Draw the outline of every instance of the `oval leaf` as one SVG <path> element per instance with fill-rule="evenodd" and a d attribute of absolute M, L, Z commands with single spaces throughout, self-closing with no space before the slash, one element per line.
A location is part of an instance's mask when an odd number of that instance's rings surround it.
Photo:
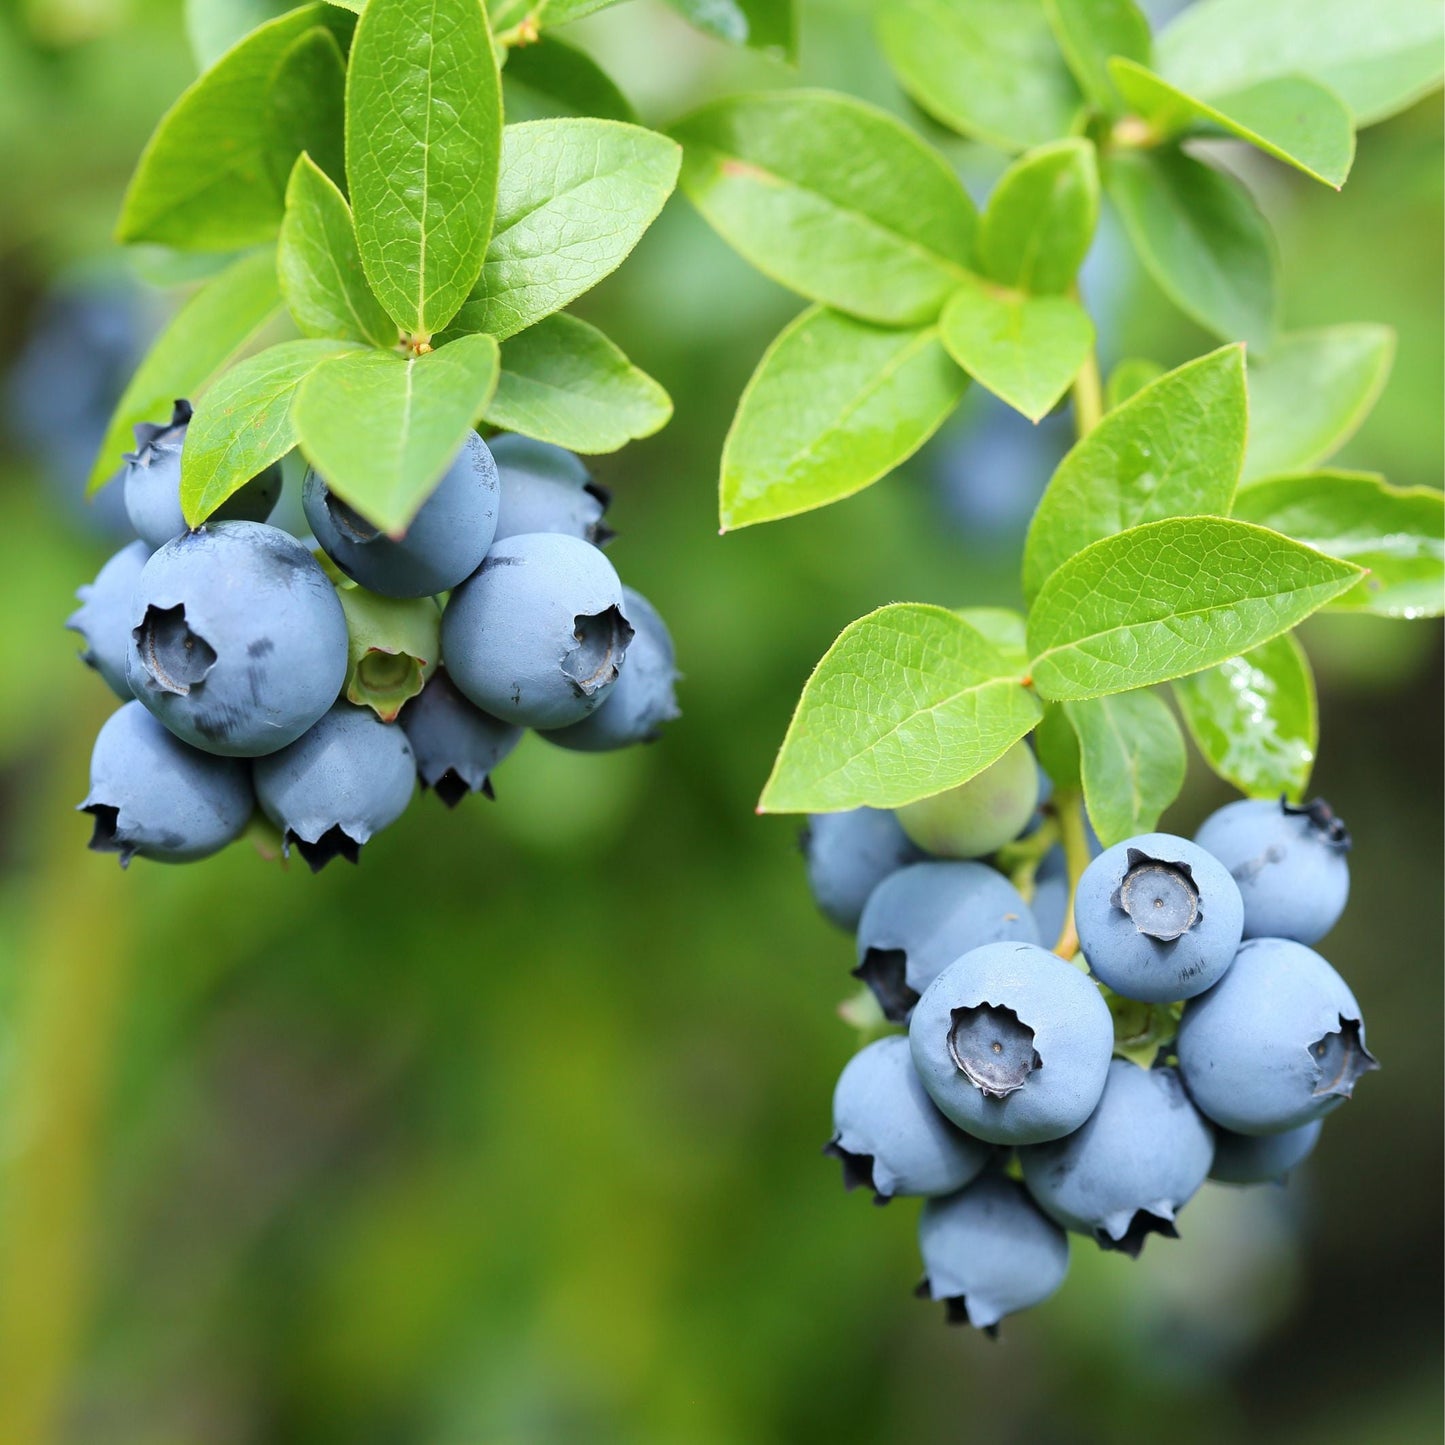
<path fill-rule="evenodd" d="M 630 123 L 637 119 L 631 106 L 614 82 L 589 55 L 547 34 L 534 43 L 509 50 L 503 70 L 504 113 L 513 123 L 562 116 L 587 116 Z"/>
<path fill-rule="evenodd" d="M 1031 151 L 1008 169 L 993 191 L 980 226 L 978 248 L 980 268 L 993 280 L 1035 294 L 1059 293 L 1070 289 L 1092 241 L 1099 210 L 1099 180 L 1093 144 L 1083 139 L 1069 139 Z"/>
<path fill-rule="evenodd" d="M 741 96 L 714 103 L 680 122 L 672 131 L 685 147 L 681 186 L 711 225 L 754 266 L 800 295 L 868 320 L 899 325 L 932 321 L 964 273 L 976 219 L 973 203 L 942 157 L 889 114 L 847 97 L 818 90 Z"/>
<path fill-rule="evenodd" d="M 726 530 L 797 514 L 855 494 L 906 460 L 934 433 L 958 403 L 968 380 L 947 356 L 935 328 L 887 329 L 814 307 L 787 326 L 764 355 L 743 394 L 724 446 L 720 493 L 722 528 Z"/>
<path fill-rule="evenodd" d="M 865 805 L 883 808 L 899 806 L 967 781 L 994 761 L 1038 723 L 1042 707 L 983 635 L 946 608 L 900 603 L 879 610 L 847 627 L 817 666 L 803 693 L 758 808 L 764 812 L 832 812 Z"/>
<path fill-rule="evenodd" d="M 304 33 L 286 50 L 274 70 L 266 94 L 266 122 L 270 137 L 267 155 L 273 182 L 278 192 L 285 192 L 297 156 L 306 152 L 332 181 L 344 182 L 344 118 L 345 60 L 334 34 L 319 25 Z"/>
<path fill-rule="evenodd" d="M 671 6 L 703 32 L 735 45 L 745 45 L 790 63 L 796 63 L 797 37 L 797 17 L 795 0 L 667 0 Z"/>
<path fill-rule="evenodd" d="M 1132 0 L 1044 0 L 1044 9 L 1054 35 L 1077 82 L 1092 103 L 1109 115 L 1121 110 L 1121 99 L 1108 73 L 1108 60 L 1119 55 L 1147 65 L 1151 60 L 1152 44 L 1148 19 Z"/>
<path fill-rule="evenodd" d="M 1045 698 L 1064 701 L 1124 692 L 1203 670 L 1283 633 L 1352 586 L 1362 576 L 1360 569 L 1258 526 L 1209 516 L 1151 522 L 1096 542 L 1063 564 L 1045 583 L 1030 613 L 1029 634 L 1033 681 Z"/>

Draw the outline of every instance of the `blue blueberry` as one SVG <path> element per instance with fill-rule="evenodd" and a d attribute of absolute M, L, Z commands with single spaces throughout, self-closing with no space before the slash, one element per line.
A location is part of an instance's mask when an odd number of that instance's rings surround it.
<path fill-rule="evenodd" d="M 888 1019 L 904 1023 L 918 998 L 941 972 L 962 955 L 989 943 L 1008 941 L 1035 944 L 1039 941 L 1032 913 L 1010 881 L 988 865 L 972 861 L 924 861 L 892 872 L 870 895 L 859 922 L 856 942 L 858 965 L 852 972 L 871 988 Z"/>
<path fill-rule="evenodd" d="M 454 683 L 476 706 L 503 720 L 541 730 L 569 726 L 599 708 L 616 682 L 634 631 L 624 612 L 622 585 L 602 552 L 576 537 L 549 533 L 515 536 L 495 544 L 482 567 L 451 595 L 442 620 L 442 657 Z"/>
<path fill-rule="evenodd" d="M 846 1188 L 868 1187 L 880 1204 L 895 1196 L 933 1196 L 951 1193 L 970 1183 L 987 1165 L 994 1151 L 957 1130 L 937 1110 L 918 1077 L 905 1036 L 893 1035 L 874 1041 L 848 1061 L 838 1081 L 833 1097 L 834 1136 L 824 1151 L 840 1159 Z"/>
<path fill-rule="evenodd" d="M 150 555 L 150 549 L 140 540 L 124 547 L 107 561 L 92 583 L 79 588 L 76 595 L 82 605 L 66 620 L 66 628 L 80 634 L 85 644 L 80 659 L 97 672 L 117 696 L 128 701 L 133 695 L 126 680 L 125 667 L 130 640 L 132 598 L 142 570 Z"/>
<path fill-rule="evenodd" d="M 800 837 L 811 893 L 821 912 L 836 925 L 850 932 L 856 931 L 869 896 L 883 880 L 906 865 L 923 860 L 922 851 L 909 839 L 891 811 L 862 807 L 839 813 L 811 815 Z"/>
<path fill-rule="evenodd" d="M 399 720 L 415 755 L 418 776 L 423 788 L 431 787 L 448 807 L 454 807 L 466 794 L 479 792 L 490 798 L 494 796 L 489 774 L 517 746 L 525 731 L 520 727 L 498 721 L 474 706 L 458 691 L 444 671 L 438 671 L 403 711 Z"/>
<path fill-rule="evenodd" d="M 209 752 L 231 756 L 260 756 L 287 746 L 313 725 L 333 704 L 346 677 L 348 644 L 345 617 L 332 585 L 314 558 L 298 541 L 278 529 L 255 522 L 221 522 L 183 535 L 161 547 L 145 564 L 133 594 L 126 678 L 137 698 L 182 740 Z"/>
<path fill-rule="evenodd" d="M 181 507 L 181 455 L 192 412 L 189 402 L 178 400 L 169 424 L 142 423 L 134 427 L 136 450 L 125 455 L 126 467 L 123 484 L 126 512 L 138 536 L 154 550 L 189 530 Z M 279 499 L 282 481 L 279 463 L 267 467 L 224 502 L 212 513 L 211 521 L 235 520 L 265 522 Z"/>
<path fill-rule="evenodd" d="M 1066 1233 L 1040 1211 L 1021 1185 L 991 1170 L 956 1194 L 926 1201 L 920 1216 L 919 1240 L 925 1275 L 918 1294 L 945 1302 L 949 1323 L 970 1325 L 993 1333 L 1003 1317 L 1045 1301 L 1062 1285 L 1068 1270 L 1069 1245 Z"/>
<path fill-rule="evenodd" d="M 584 463 L 576 455 L 551 444 L 511 433 L 493 438 L 490 444 L 500 473 L 501 495 L 496 540 L 540 532 L 567 534 L 601 547 L 615 534 L 602 521 L 611 497 L 606 489 L 594 483 Z"/>
<path fill-rule="evenodd" d="M 1062 1137 L 1083 1125 L 1103 1094 L 1115 1038 L 1111 1013 L 1094 982 L 1071 964 L 1035 944 L 1006 942 L 976 948 L 945 968 L 923 994 L 913 1011 L 908 1033 L 914 1061 L 928 1092 L 945 1115 L 974 1137 L 996 1144 L 1035 1144 Z"/>
<path fill-rule="evenodd" d="M 678 677 L 672 640 L 662 619 L 647 600 L 631 588 L 623 586 L 622 612 L 634 630 L 619 677 L 602 705 L 575 724 L 544 733 L 548 741 L 579 751 L 607 751 L 656 740 L 663 725 L 679 716 L 674 687 Z"/>
<path fill-rule="evenodd" d="M 1325 1116 L 1349 1099 L 1358 1078 L 1379 1066 L 1367 1049 L 1361 1011 L 1350 989 L 1325 959 L 1301 943 L 1280 939 L 1254 939 L 1243 943 L 1230 970 L 1213 989 L 1185 1005 L 1177 1042 L 1178 1064 L 1194 1101 L 1206 1116 L 1229 1131 L 1248 1135 L 1279 1134 Z"/>
<path fill-rule="evenodd" d="M 1150 1233 L 1177 1238 L 1176 1215 L 1206 1180 L 1214 1155 L 1214 1131 L 1189 1100 L 1176 1069 L 1145 1069 L 1123 1059 L 1112 1060 L 1101 1101 L 1085 1123 L 1069 1136 L 1018 1151 L 1026 1185 L 1041 1208 L 1068 1230 L 1092 1236 L 1101 1247 L 1137 1257 Z"/>
<path fill-rule="evenodd" d="M 1289 1172 L 1311 1154 L 1324 1127 L 1323 1121 L 1318 1119 L 1282 1133 L 1258 1136 L 1239 1135 L 1224 1129 L 1217 1129 L 1215 1155 L 1209 1178 L 1216 1181 L 1239 1185 L 1284 1181 Z"/>
<path fill-rule="evenodd" d="M 1220 860 L 1233 876 L 1244 901 L 1244 938 L 1268 937 L 1285 938 L 1312 945 L 1324 937 L 1337 922 L 1346 905 L 1349 889 L 1349 833 L 1324 800 L 1320 799 L 1298 808 L 1284 801 L 1244 800 L 1226 805 L 1208 818 L 1196 835 L 1196 842 Z"/>
<path fill-rule="evenodd" d="M 254 763 L 256 795 L 264 812 L 282 833 L 284 849 L 295 846 L 315 873 L 338 855 L 356 864 L 361 849 L 376 832 L 392 824 L 409 805 L 416 782 L 416 762 L 402 727 L 381 722 L 371 710 L 340 701 L 293 744 Z"/>
<path fill-rule="evenodd" d="M 1075 904 L 1075 924 L 1082 949 L 1094 974 L 1116 993 L 1144 1002 L 1169 1002 L 1194 997 L 1214 985 L 1230 966 L 1242 936 L 1243 906 L 1238 889 L 1226 868 L 1202 847 L 1173 835 L 1153 833 L 1132 838 L 1104 851 L 1080 877 Z"/>
<path fill-rule="evenodd" d="M 329 490 L 322 477 L 308 469 L 302 491 L 305 516 L 319 545 L 342 572 L 372 592 L 397 599 L 430 596 L 452 589 L 476 571 L 493 542 L 499 511 L 499 484 L 497 467 L 485 442 L 473 431 L 444 475 L 402 535 L 395 539 L 370 523 Z"/>
<path fill-rule="evenodd" d="M 244 833 L 256 803 L 249 768 L 243 761 L 216 757 L 187 746 L 156 721 L 138 702 L 130 701 L 113 714 L 101 728 L 92 752 L 89 794 L 78 807 L 93 818 L 92 850 L 118 853 L 123 867 L 134 855 L 164 862 L 191 862 L 217 852 Z"/>

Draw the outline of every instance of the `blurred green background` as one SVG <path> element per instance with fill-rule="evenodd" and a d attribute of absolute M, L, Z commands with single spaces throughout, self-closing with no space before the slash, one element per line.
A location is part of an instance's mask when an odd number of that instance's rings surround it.
<path fill-rule="evenodd" d="M 834 1077 L 855 1043 L 833 1010 L 850 989 L 851 943 L 812 911 L 790 820 L 756 819 L 751 808 L 806 672 L 846 621 L 890 599 L 1012 603 L 1016 544 L 1056 439 L 1020 437 L 978 403 L 901 473 L 827 512 L 718 539 L 716 463 L 733 404 L 762 347 L 799 304 L 736 260 L 677 198 L 625 268 L 583 307 L 675 396 L 674 425 L 596 467 L 615 492 L 613 561 L 670 619 L 685 672 L 682 721 L 654 748 L 599 758 L 528 742 L 498 773 L 496 805 L 473 799 L 452 814 L 427 795 L 352 868 L 282 869 L 241 844 L 212 862 L 177 870 L 87 853 L 82 798 L 92 735 L 113 704 L 60 625 L 112 546 L 77 504 L 80 474 L 23 449 L 38 412 L 69 418 L 67 374 L 39 368 L 33 338 L 65 330 L 46 293 L 119 275 L 166 276 L 167 257 L 118 258 L 107 238 L 129 168 L 155 120 L 192 74 L 178 0 L 12 0 L 0 19 L 0 281 L 5 355 L 39 387 L 12 380 L 11 430 L 0 452 L 1 599 L 21 669 L 0 700 L 0 1443 L 571 1445 L 894 1441 L 1437 1441 L 1440 1437 L 1441 664 L 1439 626 L 1321 618 L 1304 632 L 1319 675 L 1323 726 L 1317 781 L 1354 830 L 1354 899 L 1324 950 L 1354 985 L 1385 1068 L 1329 1126 L 1316 1159 L 1283 1190 L 1206 1189 L 1184 1216 L 1180 1243 L 1154 1242 L 1138 1264 L 1076 1241 L 1071 1281 L 1049 1305 L 1008 1323 L 1001 1343 L 943 1327 L 937 1308 L 913 1301 L 915 1206 L 872 1210 L 821 1156 Z M 1442 473 L 1441 110 L 1438 97 L 1365 135 L 1342 196 L 1238 152 L 1282 236 L 1288 326 L 1377 319 L 1399 328 L 1400 350 L 1387 393 L 1342 460 L 1433 486 Z M 799 77 L 696 36 L 656 0 L 638 0 L 573 29 L 659 126 L 710 95 Z M 1207 349 L 1104 228 L 1086 282 L 1109 361 L 1142 352 L 1171 365 Z M 864 3 L 805 4 L 802 81 L 848 89 L 909 115 L 871 43 Z M 1196 763 L 1167 825 L 1188 833 L 1226 794 Z M 1001 163 L 912 117 L 983 191 Z"/>

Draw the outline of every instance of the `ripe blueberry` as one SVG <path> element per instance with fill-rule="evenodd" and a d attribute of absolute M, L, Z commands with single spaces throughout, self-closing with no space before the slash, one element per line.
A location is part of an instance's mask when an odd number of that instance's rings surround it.
<path fill-rule="evenodd" d="M 525 730 L 488 716 L 462 696 L 443 670 L 434 674 L 418 696 L 406 705 L 400 719 L 415 756 L 418 776 L 423 788 L 431 787 L 448 807 L 453 807 L 471 791 L 494 797 L 489 774 L 517 746 Z"/>
<path fill-rule="evenodd" d="M 900 868 L 922 859 L 922 853 L 903 831 L 893 812 L 862 807 L 843 812 L 811 815 L 800 837 L 810 889 L 820 911 L 839 927 L 851 932 L 858 928 L 864 907 L 875 887 Z"/>
<path fill-rule="evenodd" d="M 937 857 L 978 858 L 993 853 L 1024 831 L 1033 815 L 1038 798 L 1040 770 L 1028 745 L 1020 740 L 984 771 L 961 785 L 900 808 L 897 815 L 903 829 L 921 848 Z"/>
<path fill-rule="evenodd" d="M 607 490 L 593 482 L 585 465 L 576 455 L 552 444 L 514 434 L 495 437 L 490 444 L 500 473 L 500 502 L 496 540 L 538 532 L 567 534 L 601 547 L 615 534 L 602 522 L 611 498 Z"/>
<path fill-rule="evenodd" d="M 1216 1181 L 1240 1185 L 1273 1182 L 1283 1183 L 1287 1174 L 1313 1152 L 1323 1128 L 1323 1120 L 1314 1120 L 1297 1128 L 1278 1134 L 1255 1136 L 1240 1135 L 1224 1129 L 1216 1129 L 1215 1158 L 1209 1177 Z"/>
<path fill-rule="evenodd" d="M 150 549 L 140 540 L 124 547 L 107 561 L 91 584 L 80 587 L 76 595 L 82 605 L 66 620 L 66 628 L 80 634 L 85 644 L 80 659 L 96 671 L 118 697 L 128 701 L 133 695 L 125 675 L 125 664 L 130 642 L 130 613 L 133 594 L 142 570 L 150 555 Z"/>

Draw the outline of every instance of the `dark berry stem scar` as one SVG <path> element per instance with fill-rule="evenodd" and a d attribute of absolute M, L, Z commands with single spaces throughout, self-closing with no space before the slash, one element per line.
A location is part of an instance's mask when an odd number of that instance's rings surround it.
<path fill-rule="evenodd" d="M 193 687 L 202 683 L 217 659 L 216 651 L 187 625 L 184 606 L 178 605 L 168 609 L 148 607 L 141 625 L 132 634 L 139 649 L 143 667 L 154 683 L 165 692 L 187 696 Z"/>
<path fill-rule="evenodd" d="M 635 633 L 617 606 L 611 606 L 596 615 L 580 615 L 575 618 L 573 636 L 577 645 L 569 650 L 562 664 L 562 672 L 580 696 L 591 697 L 617 677 L 627 647 Z"/>
<path fill-rule="evenodd" d="M 947 1045 L 956 1067 L 987 1097 L 1001 1099 L 1023 1087 L 1028 1076 L 1043 1064 L 1034 1046 L 1034 1031 L 1020 1020 L 1015 1012 L 1005 1006 L 982 1005 L 952 1009 Z"/>
<path fill-rule="evenodd" d="M 892 1023 L 904 1023 L 921 996 L 906 982 L 907 956 L 905 949 L 870 948 L 866 951 L 862 963 L 852 971 L 852 976 L 864 983 L 873 993 L 885 1017 Z"/>
<path fill-rule="evenodd" d="M 1127 852 L 1128 869 L 1112 902 L 1132 919 L 1138 932 L 1162 942 L 1174 941 L 1195 926 L 1201 919 L 1199 892 L 1188 864 L 1168 862 L 1150 857 L 1131 847 Z"/>
<path fill-rule="evenodd" d="M 1360 1034 L 1360 1021 L 1339 1015 L 1339 1029 L 1325 1035 L 1310 1046 L 1310 1054 L 1318 1072 L 1312 1096 L 1317 1098 L 1326 1096 L 1351 1097 L 1354 1085 L 1363 1075 L 1380 1067 L 1378 1062 L 1365 1046 Z"/>

